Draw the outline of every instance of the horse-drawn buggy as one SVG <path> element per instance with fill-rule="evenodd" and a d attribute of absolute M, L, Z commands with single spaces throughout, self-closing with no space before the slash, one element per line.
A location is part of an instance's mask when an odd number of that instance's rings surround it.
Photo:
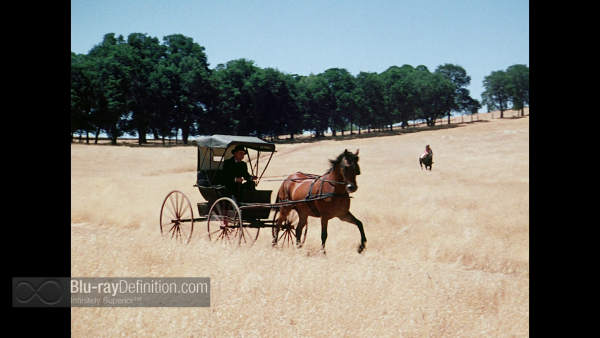
<path fill-rule="evenodd" d="M 361 234 L 360 252 L 364 249 L 366 241 L 362 224 L 349 212 L 350 200 L 349 192 L 357 191 L 356 176 L 361 173 L 358 164 L 358 151 L 354 154 L 346 150 L 334 160 L 330 160 L 332 166 L 325 175 L 314 175 L 297 172 L 284 179 L 273 204 L 271 200 L 273 190 L 259 190 L 258 186 L 275 152 L 275 145 L 255 137 L 240 136 L 214 135 L 197 137 L 197 177 L 194 185 L 206 201 L 197 203 L 195 209 L 186 194 L 178 190 L 171 191 L 165 198 L 160 211 L 160 230 L 163 235 L 186 244 L 190 242 L 195 224 L 206 222 L 207 231 L 204 238 L 212 242 L 235 243 L 239 245 L 252 245 L 257 239 L 261 229 L 271 227 L 274 246 L 302 246 L 306 238 L 307 229 L 306 225 L 308 216 L 321 217 L 323 252 L 327 233 L 327 221 L 335 217 L 357 225 Z M 256 189 L 246 189 L 236 196 L 231 194 L 231 189 L 227 189 L 223 169 L 225 161 L 232 157 L 232 150 L 244 147 L 247 158 L 247 164 L 255 183 Z M 258 172 L 263 164 L 262 172 Z"/>

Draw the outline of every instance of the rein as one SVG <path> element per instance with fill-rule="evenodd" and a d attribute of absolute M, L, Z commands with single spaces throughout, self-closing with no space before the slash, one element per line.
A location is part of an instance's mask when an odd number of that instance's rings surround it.
<path fill-rule="evenodd" d="M 303 178 L 284 179 L 264 180 L 265 181 L 298 181 L 310 179 L 318 179 L 323 177 L 328 174 L 331 170 L 330 170 L 323 175 L 320 175 L 308 174 L 301 172 L 298 173 L 302 174 L 307 176 L 309 177 Z M 325 182 L 327 182 L 335 184 L 347 184 L 344 182 L 335 181 L 324 179 L 322 180 Z M 287 175 L 282 175 L 278 176 L 267 176 L 267 178 L 278 177 L 284 177 Z"/>

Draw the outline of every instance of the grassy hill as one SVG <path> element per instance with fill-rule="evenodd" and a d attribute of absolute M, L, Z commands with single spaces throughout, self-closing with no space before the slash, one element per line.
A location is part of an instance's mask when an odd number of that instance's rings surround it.
<path fill-rule="evenodd" d="M 71 144 L 71 273 L 72 277 L 211 277 L 211 304 L 210 308 L 71 308 L 72 336 L 108 336 L 129 335 L 152 336 L 335 337 L 344 336 L 409 337 L 434 337 L 529 336 L 529 116 L 521 118 L 490 119 L 480 123 L 464 123 L 451 128 L 431 129 L 382 137 L 354 137 L 330 139 L 318 142 L 279 144 L 265 176 L 258 189 L 277 190 L 281 182 L 274 177 L 299 171 L 323 175 L 328 168 L 328 161 L 345 150 L 360 151 L 361 172 L 350 210 L 363 222 L 368 242 L 364 254 L 355 252 L 361 238 L 355 226 L 335 219 L 330 221 L 326 256 L 320 253 L 320 220 L 309 217 L 307 242 L 302 249 L 278 250 L 270 247 L 271 231 L 263 228 L 255 245 L 249 249 L 206 243 L 206 222 L 195 223 L 191 244 L 185 246 L 160 238 L 159 214 L 162 201 L 170 190 L 182 190 L 194 204 L 204 201 L 194 185 L 196 165 L 196 147 L 97 147 L 76 143 Z M 434 151 L 433 171 L 420 170 L 418 158 L 427 143 Z"/>

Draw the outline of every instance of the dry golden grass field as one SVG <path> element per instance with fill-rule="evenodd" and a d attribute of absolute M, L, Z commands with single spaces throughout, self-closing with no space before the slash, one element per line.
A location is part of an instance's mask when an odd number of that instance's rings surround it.
<path fill-rule="evenodd" d="M 71 277 L 211 277 L 211 306 L 194 308 L 80 307 L 71 308 L 71 334 L 75 337 L 115 337 L 119 336 L 178 337 L 528 337 L 529 329 L 529 116 L 461 124 L 452 128 L 419 131 L 392 136 L 278 145 L 265 176 L 287 175 L 297 171 L 322 175 L 328 168 L 328 160 L 346 150 L 359 151 L 361 170 L 350 211 L 363 222 L 368 243 L 363 255 L 355 251 L 361 239 L 356 226 L 333 219 L 329 224 L 326 256 L 320 253 L 320 220 L 309 218 L 307 243 L 300 249 L 277 249 L 270 247 L 270 228 L 263 228 L 255 245 L 249 248 L 214 244 L 205 241 L 206 222 L 195 222 L 191 243 L 186 246 L 161 238 L 158 219 L 163 198 L 173 189 L 184 191 L 194 205 L 204 200 L 194 185 L 196 165 L 196 147 L 138 147 L 71 144 Z M 434 151 L 433 171 L 420 170 L 418 158 L 427 143 Z M 282 182 L 262 180 L 258 188 L 276 191 Z"/>

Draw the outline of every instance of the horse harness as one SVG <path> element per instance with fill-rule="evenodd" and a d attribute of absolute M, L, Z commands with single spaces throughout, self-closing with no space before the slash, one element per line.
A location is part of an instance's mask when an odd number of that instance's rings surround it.
<path fill-rule="evenodd" d="M 327 182 L 334 184 L 344 184 L 344 182 L 340 182 L 325 180 L 326 175 L 332 171 L 330 170 L 322 176 L 317 176 L 311 183 L 306 198 L 307 202 L 306 203 L 310 209 L 317 217 L 321 217 L 321 215 L 318 211 L 316 207 L 316 200 L 320 199 L 338 197 L 351 198 L 348 192 L 342 193 L 322 193 L 324 183 Z M 313 195 L 312 190 L 314 185 L 318 180 L 322 181 L 318 194 Z M 309 200 L 313 199 L 313 201 Z"/>

